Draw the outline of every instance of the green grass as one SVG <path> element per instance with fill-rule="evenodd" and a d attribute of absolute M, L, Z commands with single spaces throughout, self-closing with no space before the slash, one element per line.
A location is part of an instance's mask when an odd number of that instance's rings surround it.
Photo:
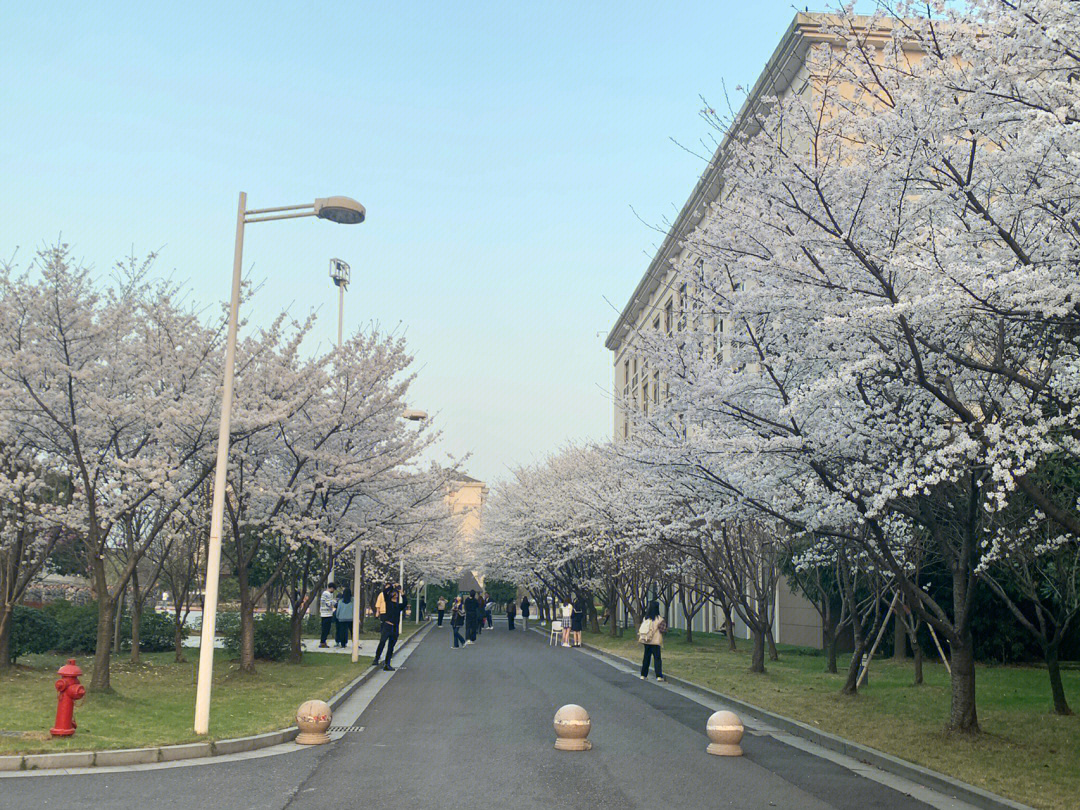
<path fill-rule="evenodd" d="M 134 666 L 124 658 L 113 659 L 111 695 L 90 693 L 76 704 L 75 718 L 79 728 L 73 737 L 52 739 L 48 733 L 54 722 L 57 702 L 54 687 L 57 669 L 65 662 L 67 655 L 32 655 L 19 659 L 19 666 L 0 676 L 0 730 L 26 732 L 22 737 L 0 735 L 0 754 L 127 748 L 192 742 L 201 739 L 192 731 L 197 651 L 189 651 L 189 662 L 177 665 L 172 653 L 143 654 L 141 664 Z M 305 699 L 328 699 L 371 664 L 371 658 L 362 658 L 355 666 L 346 654 L 306 653 L 300 665 L 257 661 L 255 675 L 240 674 L 234 661 L 220 651 L 216 654 L 211 705 L 210 739 L 226 739 L 279 729 L 294 724 L 295 710 Z M 76 659 L 86 673 L 81 682 L 88 684 L 93 664 L 90 655 Z"/>
<path fill-rule="evenodd" d="M 1061 717 L 1053 714 L 1046 671 L 1037 667 L 980 666 L 976 675 L 978 712 L 982 733 L 973 737 L 944 734 L 950 699 L 948 676 L 940 662 L 924 665 L 925 684 L 913 686 L 913 664 L 877 659 L 871 667 L 868 684 L 856 698 L 840 695 L 847 658 L 839 660 L 840 675 L 826 674 L 824 656 L 816 651 L 780 646 L 780 661 L 766 663 L 766 675 L 751 675 L 749 642 L 741 640 L 738 652 L 728 652 L 726 641 L 714 636 L 698 635 L 690 646 L 677 630 L 668 634 L 663 653 L 664 673 L 679 677 L 1031 805 L 1058 810 L 1077 808 L 1080 794 L 1080 715 Z M 586 633 L 584 641 L 639 663 L 642 650 L 631 627 L 620 639 Z M 1080 670 L 1063 671 L 1066 694 L 1074 711 L 1080 711 Z"/>

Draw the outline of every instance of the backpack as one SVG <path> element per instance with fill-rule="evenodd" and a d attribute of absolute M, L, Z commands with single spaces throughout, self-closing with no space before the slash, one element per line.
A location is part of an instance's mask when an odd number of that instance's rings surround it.
<path fill-rule="evenodd" d="M 659 618 L 657 628 L 661 635 L 665 635 L 668 630 L 668 626 L 666 620 L 663 618 Z"/>
<path fill-rule="evenodd" d="M 637 637 L 638 643 L 644 645 L 648 644 L 649 635 L 651 631 L 650 620 L 644 619 L 638 630 Z"/>

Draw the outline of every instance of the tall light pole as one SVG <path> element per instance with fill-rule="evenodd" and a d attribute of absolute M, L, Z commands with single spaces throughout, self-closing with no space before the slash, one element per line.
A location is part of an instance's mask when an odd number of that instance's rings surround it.
<path fill-rule="evenodd" d="M 231 295 L 223 381 L 222 401 L 214 482 L 199 660 L 194 728 L 197 734 L 208 733 L 220 566 L 223 518 L 233 390 L 239 300 L 241 287 L 242 250 L 245 224 L 313 216 L 342 224 L 358 224 L 364 221 L 367 212 L 362 205 L 351 198 L 339 196 L 317 199 L 311 204 L 248 210 L 246 206 L 246 193 L 241 192 L 239 196 Z"/>

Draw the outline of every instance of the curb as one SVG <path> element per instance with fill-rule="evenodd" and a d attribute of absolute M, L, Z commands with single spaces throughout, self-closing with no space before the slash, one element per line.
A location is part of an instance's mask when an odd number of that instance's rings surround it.
<path fill-rule="evenodd" d="M 1030 806 L 1002 797 L 980 788 L 894 756 L 812 727 L 799 721 L 779 715 L 757 706 L 674 676 L 666 675 L 665 681 L 707 698 L 725 703 L 750 717 L 812 742 L 828 750 L 874 766 L 884 771 L 986 810 L 1034 810 Z M 582 644 L 582 648 L 590 651 L 600 657 L 622 664 L 634 664 L 632 660 L 588 644 Z"/>
<path fill-rule="evenodd" d="M 299 733 L 295 725 L 286 728 L 245 737 L 214 741 L 195 742 L 186 744 L 130 749 L 109 749 L 97 751 L 78 751 L 47 754 L 23 754 L 0 756 L 0 777 L 15 772 L 77 768 L 126 766 L 170 762 L 248 752 L 292 742 Z M 333 712 L 380 669 L 369 665 L 366 669 L 347 684 L 326 702 Z M 416 639 L 430 622 L 429 620 L 414 631 L 397 649 L 402 649 Z"/>

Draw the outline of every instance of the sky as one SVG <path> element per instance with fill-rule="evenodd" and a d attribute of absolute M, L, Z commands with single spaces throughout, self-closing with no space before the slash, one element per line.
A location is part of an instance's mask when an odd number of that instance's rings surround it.
<path fill-rule="evenodd" d="M 409 404 L 430 412 L 443 433 L 442 453 L 469 457 L 464 469 L 490 483 L 573 442 L 611 437 L 611 357 L 603 342 L 663 238 L 657 229 L 674 219 L 700 174 L 714 134 L 699 115 L 703 102 L 722 108 L 725 82 L 737 107 L 736 85 L 752 86 L 796 12 L 789 2 L 502 3 L 20 3 L 5 7 L 0 57 L 0 255 L 24 267 L 38 249 L 61 239 L 104 280 L 118 259 L 158 251 L 155 272 L 185 282 L 190 298 L 213 311 L 229 294 L 238 192 L 247 191 L 249 208 L 295 205 L 338 193 L 356 198 L 367 207 L 367 222 L 351 228 L 309 218 L 247 226 L 244 271 L 260 287 L 242 314 L 245 329 L 257 329 L 284 309 L 299 318 L 318 311 L 313 350 L 336 340 L 337 298 L 327 272 L 331 256 L 350 263 L 353 277 L 345 299 L 345 331 L 373 325 L 406 333 L 417 373 Z"/>

